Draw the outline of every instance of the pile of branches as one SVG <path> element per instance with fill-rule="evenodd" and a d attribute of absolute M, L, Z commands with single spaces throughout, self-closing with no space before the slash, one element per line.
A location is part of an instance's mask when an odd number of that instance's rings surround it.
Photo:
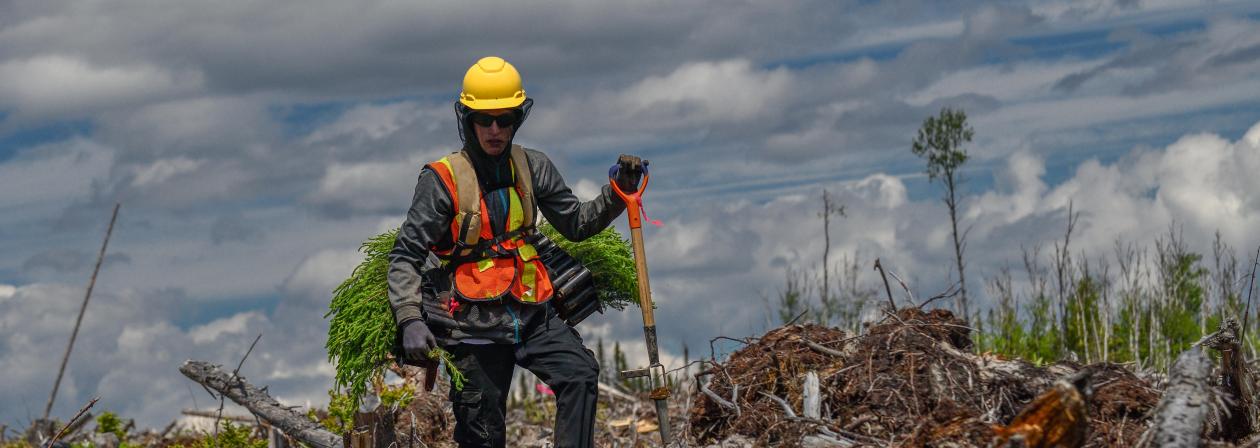
<path fill-rule="evenodd" d="M 689 413 L 689 436 L 699 445 L 731 446 L 734 439 L 758 446 L 1008 446 L 1175 446 L 1157 442 L 1154 421 L 1169 407 L 1163 384 L 1136 375 L 1122 365 L 1107 363 L 1084 365 L 1066 362 L 1043 366 L 972 351 L 969 326 L 948 311 L 908 308 L 890 313 L 859 335 L 811 324 L 780 327 L 754 340 L 721 363 L 712 362 L 696 376 L 705 380 L 693 395 L 694 404 Z M 1245 393 L 1243 403 L 1230 397 L 1227 389 L 1254 385 L 1249 372 L 1230 375 L 1228 369 L 1219 369 L 1220 374 L 1203 383 L 1206 395 L 1191 399 L 1211 404 L 1195 441 L 1208 440 L 1220 446 L 1247 446 L 1254 435 L 1255 406 Z M 1211 348 L 1223 345 L 1209 336 L 1201 345 Z M 1250 425 L 1244 430 L 1237 429 L 1241 421 Z"/>

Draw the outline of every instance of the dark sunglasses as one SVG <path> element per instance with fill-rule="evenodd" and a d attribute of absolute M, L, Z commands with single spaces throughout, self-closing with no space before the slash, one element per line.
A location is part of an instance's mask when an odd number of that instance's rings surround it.
<path fill-rule="evenodd" d="M 493 123 L 497 123 L 500 128 L 503 128 L 516 125 L 519 121 L 519 113 L 515 112 L 508 113 L 495 116 L 483 113 L 474 113 L 469 117 L 474 124 L 485 127 L 489 127 Z"/>

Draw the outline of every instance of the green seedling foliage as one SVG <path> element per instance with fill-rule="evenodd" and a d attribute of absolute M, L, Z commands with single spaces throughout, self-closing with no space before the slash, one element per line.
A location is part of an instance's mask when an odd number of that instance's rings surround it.
<path fill-rule="evenodd" d="M 126 433 L 123 430 L 123 420 L 116 414 L 109 411 L 105 411 L 96 418 L 97 425 L 95 431 L 97 433 L 111 433 L 119 437 L 120 440 L 125 440 Z"/>
<path fill-rule="evenodd" d="M 105 411 L 95 419 L 97 424 L 95 431 L 97 433 L 107 433 L 115 435 L 119 441 L 119 448 L 137 448 L 142 445 L 128 442 L 128 433 L 125 429 L 125 420 L 113 412 L 109 411 Z"/>
<path fill-rule="evenodd" d="M 380 393 L 381 405 L 391 409 L 397 409 L 404 408 L 409 405 L 412 400 L 416 397 L 415 389 L 409 384 L 401 384 L 401 385 L 390 387 L 384 387 Z"/>
<path fill-rule="evenodd" d="M 322 418 L 312 408 L 308 413 L 308 418 L 317 422 L 326 429 L 338 435 L 345 435 L 352 429 L 353 423 L 353 417 L 356 411 L 357 407 L 355 403 L 349 395 L 343 394 L 336 389 L 328 390 L 329 402 L 327 410 L 327 415 Z"/>
<path fill-rule="evenodd" d="M 241 425 L 236 425 L 224 420 L 221 424 L 221 428 L 217 435 L 217 441 L 215 435 L 207 434 L 202 438 L 192 443 L 188 448 L 266 448 L 268 444 L 266 440 L 253 437 L 253 431 L 249 426 Z M 182 445 L 175 445 L 174 448 L 186 448 Z"/>
<path fill-rule="evenodd" d="M 331 317 L 326 345 L 330 361 L 336 366 L 335 387 L 347 390 L 352 403 L 357 403 L 364 395 L 371 380 L 383 375 L 389 362 L 397 331 L 397 327 L 388 299 L 388 254 L 392 249 L 398 233 L 395 229 L 367 239 L 359 249 L 366 256 L 348 278 L 335 288 L 329 310 L 325 317 Z M 572 242 L 565 239 L 548 223 L 538 229 L 590 270 L 598 289 L 599 297 L 605 306 L 620 310 L 630 303 L 638 303 L 637 280 L 631 244 L 611 227 L 581 242 Z M 462 389 L 465 377 L 452 364 L 450 354 L 439 348 L 429 352 L 429 359 L 441 360 L 456 389 Z"/>
<path fill-rule="evenodd" d="M 388 255 L 398 234 L 396 229 L 373 237 L 364 242 L 360 249 L 365 255 L 364 261 L 334 291 L 329 311 L 324 317 L 331 317 L 328 339 L 326 343 L 330 361 L 336 366 L 335 385 L 339 388 L 346 388 L 353 403 L 358 403 L 365 393 L 370 380 L 383 375 L 388 364 L 398 329 L 388 300 Z M 431 359 L 449 360 L 449 354 L 443 356 L 444 350 L 436 348 L 428 354 Z M 446 370 L 454 377 L 463 378 L 452 363 L 446 362 Z"/>
<path fill-rule="evenodd" d="M 334 291 L 329 311 L 324 317 L 331 317 L 326 345 L 330 361 L 336 366 L 335 385 L 339 388 L 347 388 L 354 404 L 365 394 L 369 380 L 384 373 L 396 336 L 396 326 L 388 299 L 387 287 L 388 255 L 396 237 L 396 230 L 370 238 L 359 248 L 365 255 L 364 261 L 355 268 L 350 277 L 340 284 Z"/>

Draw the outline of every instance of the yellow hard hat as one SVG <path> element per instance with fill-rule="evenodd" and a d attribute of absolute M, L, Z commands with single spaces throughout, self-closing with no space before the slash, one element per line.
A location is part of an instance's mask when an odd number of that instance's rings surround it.
<path fill-rule="evenodd" d="M 474 110 L 483 110 L 519 107 L 526 99 L 520 75 L 513 65 L 501 58 L 494 56 L 489 56 L 481 59 L 468 69 L 463 80 L 462 91 L 460 95 L 459 102 Z"/>

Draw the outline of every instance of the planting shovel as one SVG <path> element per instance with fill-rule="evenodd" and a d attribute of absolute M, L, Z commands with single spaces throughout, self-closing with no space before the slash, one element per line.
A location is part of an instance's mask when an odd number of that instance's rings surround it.
<path fill-rule="evenodd" d="M 643 314 L 645 340 L 650 363 L 649 367 L 645 368 L 621 371 L 622 379 L 628 379 L 649 376 L 653 388 L 649 395 L 655 402 L 663 447 L 671 443 L 668 409 L 668 398 L 670 393 L 665 383 L 665 371 L 659 360 L 655 322 L 642 233 L 640 212 L 642 207 L 641 196 L 649 182 L 648 163 L 643 161 L 643 176 L 637 191 L 630 193 L 622 191 L 616 181 L 619 165 L 614 165 L 610 168 L 609 177 L 611 186 L 626 204 L 638 281 L 639 304 Z"/>

